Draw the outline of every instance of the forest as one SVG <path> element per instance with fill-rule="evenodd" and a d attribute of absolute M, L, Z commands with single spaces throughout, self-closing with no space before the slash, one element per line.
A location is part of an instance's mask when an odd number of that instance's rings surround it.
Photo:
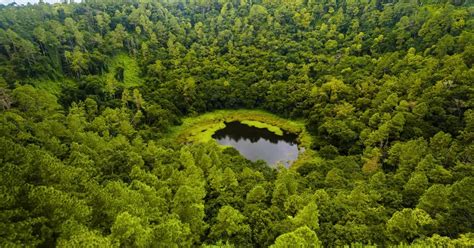
<path fill-rule="evenodd" d="M 355 247 L 474 247 L 474 2 L 470 0 L 84 0 L 50 4 L 0 5 L 0 247 Z M 194 121 L 224 115 L 237 111 L 256 126 L 266 125 L 270 131 L 295 127 L 304 133 L 305 152 L 292 166 L 271 166 L 261 160 L 252 161 L 242 156 L 236 148 L 219 146 L 206 132 L 199 133 Z M 203 137 L 189 140 L 177 138 L 193 132 Z M 255 112 L 265 116 L 257 120 Z"/>

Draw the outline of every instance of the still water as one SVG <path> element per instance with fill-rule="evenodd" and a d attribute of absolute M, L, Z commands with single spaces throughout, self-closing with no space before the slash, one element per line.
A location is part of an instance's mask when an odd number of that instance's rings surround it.
<path fill-rule="evenodd" d="M 231 146 L 238 150 L 243 156 L 252 161 L 262 160 L 266 161 L 268 165 L 274 165 L 279 162 L 288 167 L 293 161 L 297 159 L 299 153 L 298 146 L 296 141 L 297 137 L 295 134 L 285 133 L 282 137 L 266 129 L 253 127 L 237 122 L 230 122 L 226 123 L 226 127 L 216 132 L 213 137 L 219 144 Z"/>

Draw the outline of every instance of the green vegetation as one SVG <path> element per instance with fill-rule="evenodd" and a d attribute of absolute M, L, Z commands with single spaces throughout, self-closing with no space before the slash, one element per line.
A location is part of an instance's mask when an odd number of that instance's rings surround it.
<path fill-rule="evenodd" d="M 63 81 L 63 82 L 54 81 L 52 80 L 46 79 L 44 80 L 35 80 L 35 86 L 40 89 L 43 89 L 55 95 L 59 95 L 61 93 L 61 89 L 62 85 L 64 85 L 68 83 L 68 82 Z"/>
<path fill-rule="evenodd" d="M 127 88 L 136 87 L 142 85 L 143 81 L 140 75 L 140 67 L 135 59 L 125 54 L 120 54 L 115 56 L 114 56 L 108 64 L 109 68 L 109 72 L 105 74 L 107 83 L 112 85 L 112 87 L 116 87 L 119 85 L 123 84 L 123 86 Z"/>
<path fill-rule="evenodd" d="M 247 125 L 259 128 L 265 128 L 278 135 L 283 135 L 283 130 L 293 133 L 298 134 L 298 139 L 303 146 L 309 147 L 311 143 L 311 138 L 309 134 L 305 129 L 303 122 L 288 120 L 263 111 L 253 110 L 220 110 L 193 117 L 184 118 L 181 126 L 173 128 L 172 133 L 172 139 L 175 139 L 181 142 L 207 142 L 212 139 L 212 136 L 216 131 L 225 127 L 225 122 L 239 121 Z"/>
<path fill-rule="evenodd" d="M 307 148 L 311 147 L 312 136 L 305 130 L 304 122 L 285 119 L 263 111 L 255 110 L 219 110 L 194 117 L 189 117 L 182 120 L 183 124 L 177 127 L 172 128 L 168 139 L 177 141 L 183 143 L 205 143 L 212 140 L 212 135 L 218 130 L 224 128 L 226 122 L 238 121 L 250 126 L 261 128 L 265 128 L 278 135 L 283 135 L 283 130 L 293 133 L 298 135 L 297 140 L 299 144 L 300 148 Z M 305 149 L 298 157 L 300 158 L 293 163 L 294 168 L 305 162 L 314 158 L 315 152 L 309 149 Z"/>
<path fill-rule="evenodd" d="M 271 125 L 263 122 L 257 121 L 246 120 L 242 120 L 241 122 L 246 125 L 258 128 L 263 128 L 268 130 L 271 132 L 275 133 L 275 134 L 280 136 L 283 135 L 283 132 L 280 127 Z"/>
<path fill-rule="evenodd" d="M 471 0 L 188 0 L 85 0 L 75 3 L 0 6 L 0 247 L 375 247 L 474 247 L 474 7 Z M 231 120 L 238 120 L 279 133 L 284 130 L 296 133 L 306 150 L 290 168 L 275 169 L 261 161 L 253 162 L 242 157 L 233 149 L 220 147 L 210 140 L 213 132 Z"/>

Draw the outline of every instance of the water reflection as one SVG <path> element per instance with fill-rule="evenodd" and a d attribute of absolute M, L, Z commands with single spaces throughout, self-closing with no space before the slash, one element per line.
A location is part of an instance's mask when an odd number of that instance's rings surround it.
<path fill-rule="evenodd" d="M 295 134 L 287 133 L 281 136 L 275 134 L 266 129 L 253 127 L 237 122 L 226 123 L 226 127 L 216 132 L 213 137 L 219 144 L 231 146 L 238 150 L 243 156 L 252 161 L 261 160 L 266 161 L 270 166 L 280 162 L 288 167 L 293 161 L 297 159 L 299 153 L 298 149 L 298 145 L 296 141 L 297 136 Z"/>

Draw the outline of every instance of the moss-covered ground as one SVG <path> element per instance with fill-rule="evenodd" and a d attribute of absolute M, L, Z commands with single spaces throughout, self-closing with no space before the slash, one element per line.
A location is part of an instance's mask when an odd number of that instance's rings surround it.
<path fill-rule="evenodd" d="M 114 82 L 123 84 L 127 88 L 140 86 L 144 82 L 140 76 L 140 68 L 137 61 L 132 57 L 131 57 L 126 54 L 119 54 L 113 57 L 109 63 L 109 72 L 105 75 L 107 82 Z M 123 69 L 123 82 L 116 82 L 115 76 L 119 67 Z"/>

